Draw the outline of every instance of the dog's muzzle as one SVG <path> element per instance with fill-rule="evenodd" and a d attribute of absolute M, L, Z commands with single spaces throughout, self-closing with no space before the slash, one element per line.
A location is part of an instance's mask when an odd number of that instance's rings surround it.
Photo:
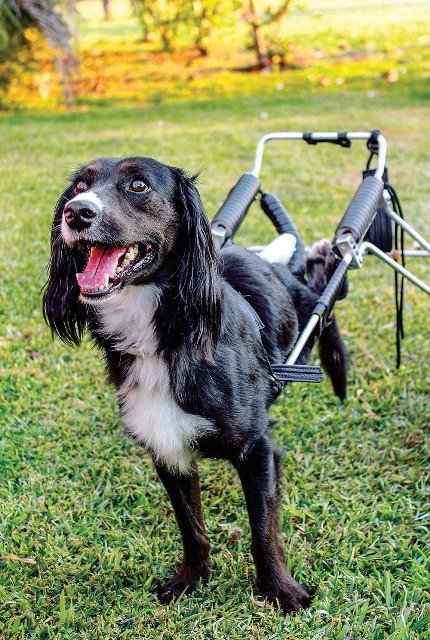
<path fill-rule="evenodd" d="M 70 201 L 65 208 L 63 214 L 65 222 L 71 229 L 80 230 L 90 227 L 94 220 L 101 212 L 95 203 L 80 199 L 81 200 Z"/>

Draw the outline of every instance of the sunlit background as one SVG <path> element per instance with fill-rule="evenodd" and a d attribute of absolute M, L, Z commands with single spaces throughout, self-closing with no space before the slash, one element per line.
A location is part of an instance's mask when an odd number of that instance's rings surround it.
<path fill-rule="evenodd" d="M 25 107 L 50 108 L 65 105 L 99 105 L 130 102 L 141 103 L 193 98 L 200 99 L 217 95 L 250 94 L 256 91 L 278 92 L 330 90 L 346 92 L 366 86 L 370 93 L 393 84 L 410 85 L 414 82 L 428 80 L 430 63 L 429 4 L 427 0 L 364 0 L 358 3 L 353 0 L 323 0 L 267 2 L 244 0 L 106 0 L 104 5 L 101 0 L 3 0 L 0 4 L 0 39 L 1 103 L 6 107 Z M 45 15 L 40 11 L 28 13 L 32 5 L 44 7 Z"/>

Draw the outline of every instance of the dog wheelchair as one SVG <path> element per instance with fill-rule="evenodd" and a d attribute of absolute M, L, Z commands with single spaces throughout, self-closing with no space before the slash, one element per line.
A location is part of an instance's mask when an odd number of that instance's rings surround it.
<path fill-rule="evenodd" d="M 291 217 L 277 196 L 262 190 L 259 178 L 266 144 L 272 141 L 288 141 L 301 140 L 310 145 L 329 143 L 348 149 L 353 141 L 364 140 L 370 153 L 362 180 L 337 227 L 331 246 L 331 263 L 333 267 L 326 287 L 317 302 L 293 349 L 284 363 L 271 364 L 274 381 L 282 386 L 293 381 L 318 382 L 322 381 L 322 372 L 319 366 L 300 365 L 297 361 L 310 338 L 320 334 L 329 321 L 336 301 L 346 296 L 348 289 L 347 276 L 348 270 L 362 268 L 367 255 L 372 254 L 390 266 L 395 275 L 397 368 L 401 364 L 400 343 L 403 336 L 403 286 L 405 278 L 430 295 L 430 286 L 405 267 L 406 257 L 430 257 L 430 244 L 409 224 L 404 220 L 401 205 L 396 192 L 389 182 L 386 164 L 387 141 L 378 130 L 370 132 L 273 132 L 262 137 L 257 144 L 253 170 L 242 175 L 232 189 L 211 223 L 211 228 L 214 240 L 219 249 L 231 240 L 241 224 L 253 202 L 258 199 L 261 208 L 273 224 L 278 234 L 288 234 L 295 238 L 295 246 L 289 264 L 290 268 L 299 279 L 305 279 L 306 250 L 299 232 Z M 404 244 L 404 233 L 412 237 L 421 249 L 406 250 Z M 375 169 L 370 169 L 374 156 L 378 161 Z"/>

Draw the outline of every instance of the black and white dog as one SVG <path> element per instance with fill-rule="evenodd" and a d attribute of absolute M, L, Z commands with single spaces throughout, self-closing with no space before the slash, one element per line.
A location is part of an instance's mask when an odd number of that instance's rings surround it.
<path fill-rule="evenodd" d="M 72 183 L 57 203 L 52 230 L 50 272 L 43 299 L 44 315 L 53 332 L 69 343 L 78 344 L 86 327 L 104 351 L 109 379 L 117 388 L 121 415 L 127 433 L 146 448 L 171 499 L 182 536 L 185 556 L 177 574 L 158 590 L 161 601 L 168 602 L 185 590 L 192 591 L 200 579 L 209 577 L 209 542 L 203 520 L 196 460 L 199 455 L 228 459 L 238 471 L 244 491 L 251 525 L 252 550 L 257 572 L 257 583 L 265 597 L 288 613 L 308 606 L 313 596 L 290 576 L 285 561 L 277 517 L 281 461 L 272 439 L 272 423 L 266 411 L 280 392 L 274 387 L 269 362 L 284 362 L 317 299 L 318 289 L 325 284 L 325 255 L 314 255 L 308 266 L 309 285 L 293 275 L 286 266 L 268 263 L 251 252 L 232 244 L 218 252 L 211 237 L 210 226 L 193 180 L 181 170 L 147 158 L 99 158 L 76 172 Z M 345 395 L 347 356 L 334 319 L 319 339 L 320 356 L 339 397 Z M 247 303 L 251 305 L 265 325 L 260 333 Z"/>

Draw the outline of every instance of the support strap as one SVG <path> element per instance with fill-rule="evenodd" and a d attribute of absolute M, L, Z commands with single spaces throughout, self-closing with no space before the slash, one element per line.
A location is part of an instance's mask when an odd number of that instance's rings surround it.
<path fill-rule="evenodd" d="M 281 392 L 287 382 L 303 382 L 318 383 L 322 381 L 323 377 L 322 371 L 319 366 L 303 365 L 272 364 L 268 361 L 269 366 L 271 370 L 271 378 L 277 392 Z M 259 333 L 266 327 L 257 312 L 243 295 L 237 292 L 239 302 L 254 323 Z"/>

